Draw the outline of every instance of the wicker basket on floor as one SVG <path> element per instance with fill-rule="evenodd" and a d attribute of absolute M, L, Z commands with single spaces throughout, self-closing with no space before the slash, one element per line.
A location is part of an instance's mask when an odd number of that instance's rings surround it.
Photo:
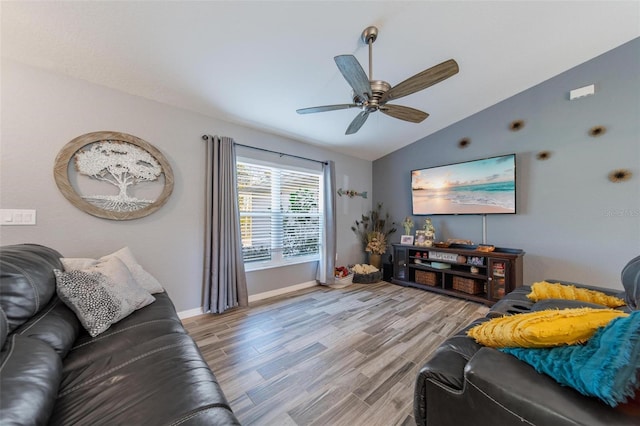
<path fill-rule="evenodd" d="M 377 271 L 366 274 L 359 274 L 355 273 L 353 277 L 353 283 L 365 283 L 367 284 L 372 283 L 376 283 L 382 280 L 382 272 L 380 271 Z"/>

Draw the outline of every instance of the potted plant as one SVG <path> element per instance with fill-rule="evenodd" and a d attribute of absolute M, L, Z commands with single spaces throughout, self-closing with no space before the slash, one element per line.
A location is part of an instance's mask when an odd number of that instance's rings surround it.
<path fill-rule="evenodd" d="M 367 213 L 362 215 L 361 220 L 356 220 L 354 225 L 351 228 L 361 242 L 363 251 L 369 253 L 369 263 L 380 269 L 381 263 L 380 256 L 386 252 L 389 236 L 396 231 L 395 224 L 390 218 L 388 213 L 382 214 L 383 203 L 378 203 L 376 207 Z M 375 261 L 377 265 L 372 264 Z"/>

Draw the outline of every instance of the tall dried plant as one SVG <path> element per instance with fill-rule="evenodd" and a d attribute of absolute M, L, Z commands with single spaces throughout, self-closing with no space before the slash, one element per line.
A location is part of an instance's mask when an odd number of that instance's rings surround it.
<path fill-rule="evenodd" d="M 363 250 L 366 250 L 367 245 L 369 242 L 371 233 L 381 233 L 385 238 L 385 247 L 390 235 L 396 232 L 395 223 L 392 221 L 388 212 L 382 213 L 383 203 L 378 203 L 376 208 L 361 216 L 361 220 L 356 220 L 355 223 L 351 228 L 361 242 Z"/>

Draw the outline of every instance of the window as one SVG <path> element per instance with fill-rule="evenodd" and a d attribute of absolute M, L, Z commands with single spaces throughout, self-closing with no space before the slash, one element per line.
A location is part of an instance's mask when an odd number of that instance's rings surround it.
<path fill-rule="evenodd" d="M 271 164 L 238 160 L 237 165 L 238 194 L 243 257 L 247 270 L 252 270 L 288 264 L 319 260 L 322 223 L 321 210 L 321 172 L 304 172 Z"/>

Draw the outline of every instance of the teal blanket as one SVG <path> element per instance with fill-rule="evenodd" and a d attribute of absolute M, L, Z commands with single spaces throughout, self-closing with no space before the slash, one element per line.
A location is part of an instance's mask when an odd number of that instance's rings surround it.
<path fill-rule="evenodd" d="M 531 365 L 539 372 L 550 376 L 563 385 L 572 387 L 584 395 L 597 397 L 613 407 L 634 396 L 636 390 L 640 385 L 639 373 L 640 369 L 640 311 L 635 311 L 627 317 L 620 317 L 613 320 L 605 327 L 598 330 L 591 339 L 584 344 L 539 349 L 527 348 L 504 348 L 499 350 L 514 356 Z"/>

